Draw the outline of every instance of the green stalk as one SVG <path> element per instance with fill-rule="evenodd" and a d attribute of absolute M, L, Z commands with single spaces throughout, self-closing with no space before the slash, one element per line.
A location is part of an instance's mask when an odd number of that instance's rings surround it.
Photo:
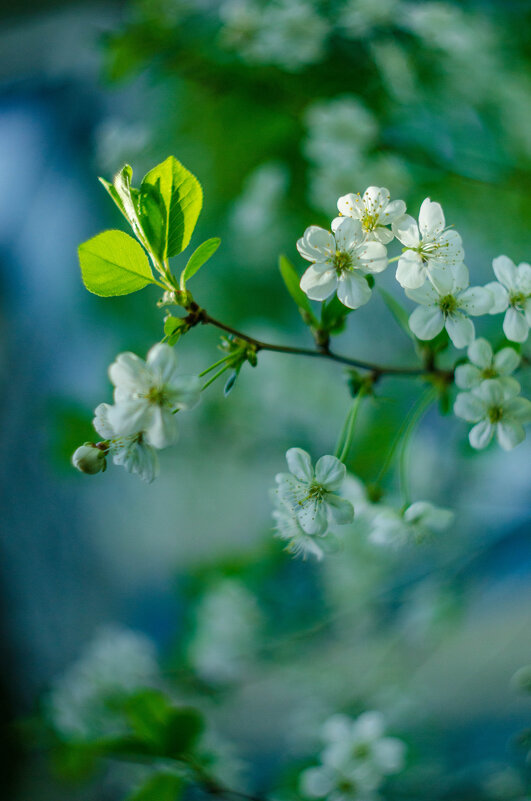
<path fill-rule="evenodd" d="M 365 394 L 365 387 L 361 387 L 350 409 L 341 432 L 336 449 L 334 454 L 340 461 L 344 462 L 350 448 L 353 436 L 355 424 L 361 404 L 361 400 Z"/>

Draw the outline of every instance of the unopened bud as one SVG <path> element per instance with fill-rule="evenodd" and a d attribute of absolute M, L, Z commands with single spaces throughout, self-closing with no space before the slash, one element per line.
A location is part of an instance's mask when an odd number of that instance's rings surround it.
<path fill-rule="evenodd" d="M 105 452 L 92 443 L 86 442 L 85 444 L 77 448 L 72 457 L 72 464 L 80 471 L 87 474 L 95 474 L 105 470 L 106 464 Z"/>

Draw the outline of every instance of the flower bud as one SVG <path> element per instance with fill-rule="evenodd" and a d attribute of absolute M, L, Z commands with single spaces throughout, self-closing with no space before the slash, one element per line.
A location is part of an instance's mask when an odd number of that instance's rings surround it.
<path fill-rule="evenodd" d="M 92 443 L 86 442 L 84 445 L 77 448 L 72 457 L 72 464 L 80 471 L 87 474 L 95 474 L 106 469 L 106 463 L 105 452 Z"/>

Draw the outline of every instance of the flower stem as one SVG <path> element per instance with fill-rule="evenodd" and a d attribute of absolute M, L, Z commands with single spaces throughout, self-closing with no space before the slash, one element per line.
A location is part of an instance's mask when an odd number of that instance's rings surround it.
<path fill-rule="evenodd" d="M 217 361 L 204 370 L 198 374 L 200 378 L 201 377 L 202 377 L 210 372 L 221 364 L 222 364 L 228 360 L 231 356 L 230 355 L 226 355 L 221 359 Z"/>
<path fill-rule="evenodd" d="M 218 371 L 201 387 L 201 391 L 203 391 L 209 386 L 220 376 L 228 369 L 229 369 L 229 365 L 228 364 L 224 364 L 224 366 Z"/>
<path fill-rule="evenodd" d="M 365 387 L 362 386 L 355 398 L 344 424 L 334 455 L 343 463 L 348 454 L 352 440 L 355 425 L 362 399 L 365 394 Z"/>
<path fill-rule="evenodd" d="M 431 388 L 420 397 L 417 403 L 412 410 L 407 423 L 403 432 L 403 436 L 400 448 L 398 472 L 399 476 L 399 485 L 404 507 L 409 506 L 411 502 L 409 480 L 409 455 L 412 437 L 420 421 L 430 405 L 436 397 L 436 390 Z"/>

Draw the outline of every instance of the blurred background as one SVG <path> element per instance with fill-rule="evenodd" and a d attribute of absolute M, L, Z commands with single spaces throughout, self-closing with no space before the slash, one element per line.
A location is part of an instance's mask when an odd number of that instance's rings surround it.
<path fill-rule="evenodd" d="M 163 453 L 161 478 L 147 486 L 118 468 L 90 478 L 73 471 L 69 458 L 76 445 L 92 437 L 92 409 L 112 396 L 106 368 L 120 350 L 144 353 L 163 333 L 156 291 L 109 300 L 88 295 L 80 280 L 76 247 L 101 230 L 125 225 L 97 180 L 130 162 L 137 177 L 172 153 L 198 177 L 205 191 L 204 209 L 191 245 L 221 235 L 222 248 L 194 280 L 194 294 L 213 316 L 265 340 L 311 346 L 309 335 L 281 282 L 276 261 L 282 251 L 303 271 L 294 243 L 309 224 L 329 225 L 339 195 L 378 184 L 405 201 L 414 216 L 424 196 L 439 201 L 463 238 L 473 284 L 492 281 L 491 261 L 503 252 L 517 263 L 529 259 L 531 128 L 529 28 L 531 8 L 527 1 L 413 2 L 402 0 L 145 0 L 83 4 L 27 1 L 3 5 L 0 44 L 0 369 L 2 377 L 1 633 L 4 650 L 0 708 L 5 730 L 5 798 L 24 801 L 126 799 L 143 777 L 134 767 L 109 763 L 87 777 L 58 760 L 52 767 L 40 748 L 27 749 L 17 720 L 46 719 L 65 740 L 84 741 L 113 726 L 99 700 L 103 690 L 165 684 L 177 698 L 202 708 L 209 721 L 210 746 L 230 786 L 265 792 L 292 779 L 317 751 L 319 726 L 333 713 L 380 709 L 409 749 L 407 770 L 385 793 L 385 799 L 521 800 L 529 787 L 523 731 L 529 726 L 530 704 L 511 679 L 531 658 L 531 542 L 529 536 L 529 440 L 507 455 L 495 447 L 472 453 L 463 421 L 430 409 L 415 437 L 410 470 L 415 496 L 456 510 L 455 525 L 422 544 L 391 550 L 369 543 L 363 516 L 345 531 L 340 551 L 318 562 L 294 560 L 273 537 L 269 490 L 292 444 L 318 455 L 332 451 L 351 399 L 341 366 L 264 352 L 255 371 L 245 366 L 229 398 L 216 383 L 182 423 L 179 445 Z M 363 410 L 350 456 L 349 470 L 366 482 L 374 481 L 398 425 L 423 387 L 414 380 L 387 379 Z M 371 302 L 350 318 L 335 347 L 342 353 L 387 364 L 411 364 L 416 354 L 376 292 Z M 184 372 L 197 372 L 218 359 L 216 331 L 197 328 L 177 345 Z M 479 320 L 477 331 L 501 345 L 499 317 Z M 387 475 L 385 502 L 396 499 L 396 475 Z M 392 268 L 382 278 L 382 286 L 398 296 Z"/>

